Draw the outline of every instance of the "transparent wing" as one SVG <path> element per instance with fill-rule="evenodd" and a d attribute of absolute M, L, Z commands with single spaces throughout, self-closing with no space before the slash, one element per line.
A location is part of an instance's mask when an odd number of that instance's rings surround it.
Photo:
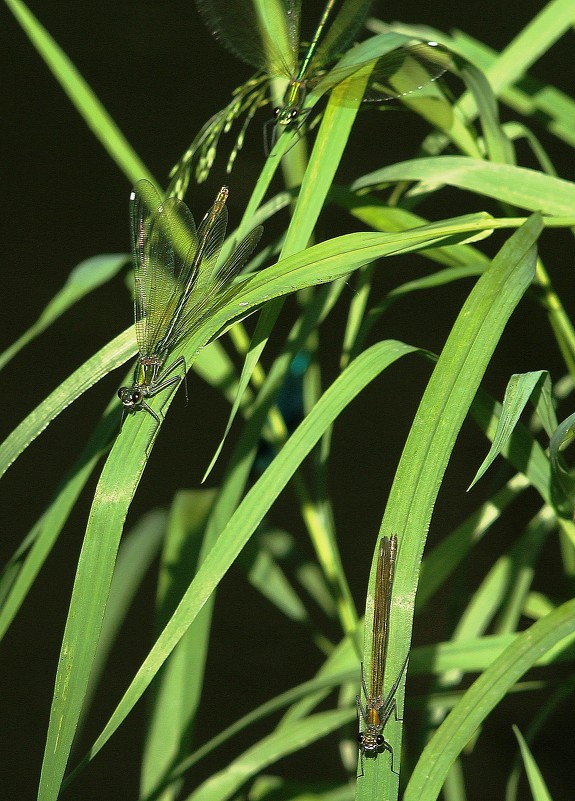
<path fill-rule="evenodd" d="M 405 46 L 388 54 L 377 61 L 370 77 L 367 91 L 363 97 L 363 102 L 379 102 L 404 96 L 423 88 L 443 75 L 453 66 L 449 52 L 442 46 L 435 42 L 420 42 Z"/>
<path fill-rule="evenodd" d="M 196 5 L 205 24 L 220 44 L 241 60 L 271 75 L 290 77 L 296 73 L 299 56 L 299 40 L 301 0 L 196 0 Z M 287 35 L 282 37 L 281 32 L 286 30 L 285 21 L 287 21 Z M 282 15 L 281 21 L 276 18 L 277 12 Z"/>
<path fill-rule="evenodd" d="M 162 202 L 151 182 L 141 180 L 136 186 L 131 196 L 131 226 L 132 244 L 135 260 L 134 270 L 135 280 L 135 317 L 136 333 L 139 350 L 143 356 L 157 353 L 159 343 L 163 340 L 182 293 L 181 275 L 186 273 L 188 264 L 192 263 L 197 246 L 197 237 L 194 220 L 186 205 L 174 197 Z"/>
<path fill-rule="evenodd" d="M 159 283 L 165 284 L 166 280 L 175 273 L 171 248 L 166 248 L 165 238 L 161 236 L 155 221 L 162 202 L 160 196 L 150 182 L 143 180 L 137 183 L 130 197 L 131 240 L 134 257 L 134 296 L 135 324 L 138 347 L 141 354 L 150 354 L 150 325 L 155 316 L 154 311 L 156 307 L 154 287 Z"/>
<path fill-rule="evenodd" d="M 312 74 L 330 63 L 338 55 L 345 51 L 355 38 L 359 30 L 363 24 L 375 0 L 347 0 L 347 2 L 342 2 L 339 10 L 331 23 L 327 20 L 326 30 L 324 35 L 320 37 L 318 45 L 310 64 L 310 73 Z"/>
<path fill-rule="evenodd" d="M 360 100 L 373 103 L 383 102 L 410 94 L 438 79 L 453 65 L 447 49 L 435 42 L 418 42 L 404 46 L 385 55 L 375 61 L 366 90 L 362 79 L 358 77 L 356 84 L 353 76 L 370 62 L 344 67 L 336 67 L 312 83 L 321 94 L 328 91 L 344 80 L 350 79 L 347 97 L 351 100 Z"/>

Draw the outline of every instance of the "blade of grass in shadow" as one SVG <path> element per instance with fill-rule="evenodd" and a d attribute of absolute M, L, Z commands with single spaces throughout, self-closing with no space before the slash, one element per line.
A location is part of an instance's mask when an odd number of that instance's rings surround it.
<path fill-rule="evenodd" d="M 514 148 L 510 140 L 506 136 L 499 119 L 499 112 L 496 98 L 487 79 L 483 73 L 471 65 L 467 64 L 462 68 L 462 76 L 468 88 L 472 92 L 478 113 L 482 131 L 485 154 L 485 158 L 491 162 L 508 164 L 512 165 L 516 163 Z M 482 154 L 477 154 L 478 159 Z"/>
<path fill-rule="evenodd" d="M 513 730 L 519 743 L 520 749 L 531 791 L 534 801 L 553 801 L 541 772 L 526 742 L 517 726 L 513 724 Z"/>
<path fill-rule="evenodd" d="M 496 492 L 460 525 L 436 545 L 425 557 L 422 563 L 416 605 L 416 614 L 423 611 L 427 604 L 453 574 L 475 545 L 479 543 L 501 516 L 504 511 L 530 486 L 529 480 L 520 474 L 515 476 Z"/>
<path fill-rule="evenodd" d="M 88 259 L 77 265 L 71 272 L 64 286 L 47 305 L 35 323 L 8 348 L 0 356 L 0 370 L 4 367 L 21 349 L 41 333 L 69 308 L 90 292 L 102 285 L 115 276 L 122 267 L 130 260 L 126 254 L 103 254 Z"/>
<path fill-rule="evenodd" d="M 209 634 L 210 619 L 204 614 L 200 614 L 172 652 L 153 686 L 152 701 L 148 706 L 148 724 L 141 770 L 140 793 L 145 796 L 153 794 L 180 755 L 189 751 L 192 730 L 201 694 Z M 161 563 L 156 603 L 158 610 L 157 632 L 160 632 L 169 619 L 197 569 L 199 553 L 208 515 L 213 505 L 216 490 L 179 491 L 172 502 Z M 180 788 L 179 783 L 175 782 L 162 793 L 162 801 L 177 797 Z"/>
<path fill-rule="evenodd" d="M 186 801 L 224 801 L 239 790 L 252 776 L 286 756 L 304 748 L 348 723 L 355 717 L 355 709 L 344 709 L 318 713 L 302 720 L 295 721 L 289 726 L 281 727 L 236 758 L 223 770 L 213 775 L 196 790 L 186 797 Z"/>
<path fill-rule="evenodd" d="M 354 679 L 357 671 L 355 666 L 343 673 L 331 673 L 322 678 L 318 677 L 297 686 L 266 702 L 238 720 L 203 745 L 176 765 L 166 780 L 166 784 L 182 776 L 192 767 L 217 748 L 222 746 L 237 734 L 244 732 L 248 727 L 279 710 L 315 693 L 320 693 L 322 698 L 335 687 Z M 144 796 L 140 801 L 153 801 L 158 795 Z"/>
<path fill-rule="evenodd" d="M 425 605 L 429 598 L 455 569 L 479 535 L 500 515 L 500 510 L 507 507 L 517 494 L 528 487 L 536 489 L 546 504 L 550 504 L 551 469 L 549 460 L 541 446 L 526 427 L 520 424 L 514 427 L 510 440 L 501 449 L 502 454 L 516 470 L 522 471 L 516 475 L 468 520 L 435 547 L 426 557 L 422 564 L 416 606 Z M 501 405 L 479 389 L 471 407 L 471 413 L 489 440 L 493 441 L 498 430 L 502 411 Z M 475 527 L 477 523 L 482 527 L 479 532 Z"/>
<path fill-rule="evenodd" d="M 21 0 L 4 0 L 41 56 L 86 123 L 109 154 L 133 184 L 143 177 L 154 182 L 152 177 L 97 97 L 66 54 Z"/>
<path fill-rule="evenodd" d="M 397 534 L 400 542 L 393 592 L 391 639 L 397 646 L 390 652 L 386 673 L 386 691 L 398 673 L 409 647 L 420 563 L 435 502 L 453 446 L 489 361 L 510 316 L 534 277 L 537 239 L 542 229 L 541 215 L 533 215 L 504 245 L 471 291 L 454 325 L 431 376 L 408 436 L 389 496 L 381 528 L 381 535 Z M 398 777 L 389 770 L 378 769 L 378 760 L 365 761 L 365 776 L 358 782 L 356 796 L 359 801 L 375 797 L 396 798 L 398 791 Z M 371 620 L 366 620 L 366 654 L 371 650 Z M 399 758 L 399 738 L 396 734 L 394 742 L 396 765 Z M 401 710 L 404 689 L 400 686 L 398 704 Z"/>
<path fill-rule="evenodd" d="M 525 740 L 529 743 L 533 742 L 555 712 L 566 704 L 572 704 L 571 697 L 575 691 L 575 676 L 571 675 L 556 688 L 552 695 L 538 709 L 527 730 Z M 513 768 L 510 773 L 507 783 L 505 795 L 505 801 L 518 801 L 518 786 L 523 770 L 523 763 L 519 752 L 514 760 Z"/>
<path fill-rule="evenodd" d="M 395 206 L 391 206 L 385 201 L 372 194 L 351 192 L 345 188 L 332 186 L 329 196 L 329 200 L 346 209 L 355 217 L 376 230 L 383 232 L 402 231 L 429 224 L 428 220 L 414 213 L 410 210 Z M 461 244 L 443 248 L 428 249 L 420 255 L 425 258 L 451 268 L 476 265 L 479 275 L 481 267 L 486 268 L 489 264 L 489 258 L 482 252 L 470 245 Z"/>
<path fill-rule="evenodd" d="M 571 29 L 575 20 L 575 15 L 572 2 L 568 0 L 552 0 L 533 18 L 498 56 L 495 63 L 487 71 L 489 82 L 498 95 L 504 87 L 509 87 L 518 80 L 539 57 L 547 52 L 558 39 Z"/>
<path fill-rule="evenodd" d="M 101 456 L 109 446 L 113 436 L 118 427 L 118 403 L 115 399 L 107 409 L 77 462 L 64 478 L 53 499 L 46 510 L 24 540 L 16 553 L 4 568 L 0 583 L 2 602 L 0 614 L 0 639 L 2 639 L 25 599 L 30 588 L 49 554 L 82 490 Z"/>

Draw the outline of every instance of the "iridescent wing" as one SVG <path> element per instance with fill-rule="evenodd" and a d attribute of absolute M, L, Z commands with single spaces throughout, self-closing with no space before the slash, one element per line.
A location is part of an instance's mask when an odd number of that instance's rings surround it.
<path fill-rule="evenodd" d="M 270 75 L 292 77 L 296 73 L 299 60 L 299 46 L 301 0 L 196 0 L 196 6 L 206 25 L 219 43 L 241 60 Z M 281 20 L 276 16 L 281 13 Z"/>

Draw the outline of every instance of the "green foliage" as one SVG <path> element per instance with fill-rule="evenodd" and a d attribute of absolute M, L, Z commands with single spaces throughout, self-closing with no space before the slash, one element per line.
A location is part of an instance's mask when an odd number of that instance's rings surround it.
<path fill-rule="evenodd" d="M 46 666 L 47 683 L 56 675 L 48 729 L 37 734 L 46 743 L 37 799 L 55 801 L 66 787 L 72 798 L 93 758 L 105 760 L 110 741 L 144 695 L 148 702 L 148 725 L 143 748 L 139 799 L 223 801 L 239 794 L 350 798 L 357 773 L 357 747 L 350 741 L 361 662 L 370 660 L 375 562 L 367 591 L 365 634 L 348 582 L 345 556 L 348 533 L 338 527 L 338 504 L 354 502 L 354 486 L 343 500 L 330 494 L 329 470 L 339 434 L 377 379 L 399 369 L 428 383 L 397 405 L 414 408 L 391 488 L 379 487 L 372 504 L 381 529 L 364 533 L 376 555 L 378 538 L 397 534 L 399 544 L 384 691 L 389 691 L 410 651 L 414 624 L 442 590 L 458 614 L 430 646 L 413 649 L 407 673 L 430 677 L 417 734 L 402 751 L 402 719 L 411 717 L 409 681 L 398 684 L 397 711 L 384 730 L 403 782 L 406 801 L 433 801 L 444 789 L 451 798 L 464 798 L 465 750 L 472 748 L 498 703 L 522 691 L 544 698 L 553 662 L 574 663 L 575 602 L 569 593 L 575 573 L 575 477 L 564 453 L 574 434 L 575 328 L 554 285 L 564 263 L 545 263 L 538 250 L 543 230 L 548 240 L 575 227 L 575 183 L 556 174 L 547 143 L 575 147 L 575 100 L 527 74 L 537 56 L 547 52 L 575 21 L 573 2 L 552 0 L 501 54 L 463 33 L 449 35 L 370 21 L 377 34 L 344 54 L 340 63 L 362 66 L 342 82 L 324 72 L 305 98 L 305 126 L 282 132 L 263 166 L 238 229 L 225 241 L 222 258 L 256 225 L 289 212 L 289 221 L 278 243 L 266 239 L 237 286 L 200 321 L 170 359 L 180 358 L 229 403 L 228 426 L 213 434 L 213 461 L 223 474 L 217 489 L 182 487 L 195 453 L 175 453 L 171 509 L 150 509 L 127 534 L 123 529 L 155 443 L 169 421 L 174 392 L 159 393 L 148 401 L 163 421 L 135 412 L 118 433 L 120 402 L 114 395 L 43 514 L 5 565 L 0 580 L 0 636 L 19 624 L 18 613 L 104 453 L 76 569 L 58 664 Z M 208 647 L 219 635 L 212 621 L 218 586 L 234 563 L 283 625 L 298 629 L 303 659 L 293 661 L 293 688 L 280 695 L 266 674 L 270 700 L 231 725 L 223 713 L 220 733 L 207 743 L 193 724 L 201 713 Z M 435 80 L 402 96 L 407 121 L 418 115 L 430 128 L 417 156 L 394 164 L 386 163 L 339 184 L 338 170 L 355 133 L 356 114 L 378 60 L 413 37 L 437 40 L 451 53 L 449 87 Z M 138 590 L 149 572 L 155 572 L 156 590 L 153 643 L 84 758 L 70 755 Z M 21 0 L 5 2 L 80 114 L 130 181 L 151 176 L 77 69 Z M 55 418 L 91 386 L 137 353 L 132 327 L 106 344 L 37 405 L 0 445 L 0 477 Z M 244 115 L 240 138 L 257 110 L 268 104 L 267 85 L 261 77 L 241 86 L 225 109 L 206 123 L 174 171 L 168 193 L 182 196 L 192 176 L 205 179 L 230 125 Z M 518 343 L 501 406 L 486 390 L 484 377 L 506 339 L 506 327 L 519 305 L 528 303 L 565 376 L 554 376 L 549 363 L 524 370 L 522 342 Z M 79 300 L 119 271 L 127 257 L 107 254 L 81 264 L 35 324 L 0 357 L 0 368 Z M 445 334 L 438 354 L 425 342 L 401 341 L 386 334 L 389 309 L 399 303 L 408 322 L 423 295 L 433 304 L 440 293 L 450 300 L 433 311 Z M 464 452 L 467 482 L 484 490 L 471 513 L 427 545 L 433 510 L 460 509 L 462 488 L 443 485 L 455 448 Z M 357 799 L 397 799 L 400 784 L 387 753 L 365 759 L 364 774 L 354 785 Z M 281 758 L 311 748 L 330 778 L 324 786 L 263 774 Z M 456 573 L 497 526 L 507 535 L 467 586 L 458 589 Z M 525 740 L 516 732 L 534 798 L 550 797 L 536 762 L 538 720 Z M 548 588 L 535 578 L 547 544 L 557 537 L 554 572 L 565 579 Z M 321 341 L 341 342 L 336 376 L 325 384 Z M 276 500 L 287 488 L 295 495 L 298 520 L 277 518 Z M 486 445 L 480 454 L 459 436 L 466 420 L 474 418 Z M 323 240 L 319 224 L 335 207 L 349 227 Z M 402 416 L 377 401 L 369 414 L 393 432 Z M 215 751 L 223 767 L 201 783 L 192 768 Z M 258 613 L 246 610 L 246 654 L 258 639 Z M 509 753 L 508 801 L 517 797 L 518 769 Z M 279 710 L 285 713 L 258 739 L 251 727 Z M 276 324 L 285 300 L 293 294 L 287 337 Z M 299 414 L 294 425 L 282 394 L 294 385 Z M 522 523 L 512 504 L 528 498 L 536 512 Z M 383 292 L 377 275 L 390 263 L 408 273 L 399 279 L 390 271 Z M 525 140 L 539 168 L 522 165 L 518 141 Z M 360 451 L 348 453 L 358 483 L 365 480 Z M 422 203 L 430 215 L 439 199 L 450 212 L 428 219 L 416 210 Z M 281 165 L 288 192 L 269 194 Z M 229 166 L 241 170 L 241 143 L 233 145 Z M 340 756 L 320 740 L 335 733 L 341 740 Z M 557 696 L 570 699 L 574 683 L 559 681 Z M 381 465 L 388 459 L 385 445 L 373 443 Z M 541 682 L 521 682 L 537 664 Z M 240 744 L 231 760 L 224 747 L 236 738 Z M 227 685 L 219 704 L 224 714 L 231 688 Z M 465 674 L 481 674 L 462 692 Z M 541 703 L 549 719 L 559 703 Z M 500 122 L 501 105 L 514 120 Z M 273 13 L 267 23 L 270 42 L 275 22 Z M 251 338 L 243 324 L 253 315 Z M 529 402 L 535 414 L 522 422 Z"/>

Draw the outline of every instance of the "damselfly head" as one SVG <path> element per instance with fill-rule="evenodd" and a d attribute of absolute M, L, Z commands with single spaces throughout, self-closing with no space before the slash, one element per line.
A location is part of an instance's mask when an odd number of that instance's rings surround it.
<path fill-rule="evenodd" d="M 376 734 L 368 732 L 360 732 L 357 737 L 359 745 L 363 753 L 368 755 L 375 754 L 386 744 L 386 740 L 382 734 Z"/>
<path fill-rule="evenodd" d="M 126 410 L 133 410 L 141 405 L 143 398 L 142 390 L 136 386 L 127 387 L 127 385 L 119 388 L 118 393 L 117 394 Z"/>

